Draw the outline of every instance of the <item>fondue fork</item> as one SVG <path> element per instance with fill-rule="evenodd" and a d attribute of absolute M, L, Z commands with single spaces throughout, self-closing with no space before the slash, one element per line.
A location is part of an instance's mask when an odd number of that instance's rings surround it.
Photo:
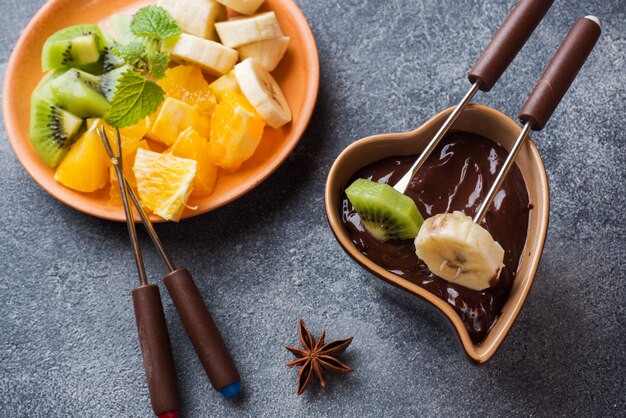
<path fill-rule="evenodd" d="M 489 92 L 500 77 L 504 72 L 527 41 L 552 5 L 555 0 L 520 0 L 496 33 L 469 73 L 468 78 L 472 84 L 469 90 L 455 108 L 415 162 L 407 172 L 392 188 L 404 194 L 411 180 L 472 99 L 478 90 Z"/>
<path fill-rule="evenodd" d="M 110 143 L 103 128 L 100 136 L 106 151 L 114 166 L 119 184 L 127 225 L 140 282 L 140 286 L 135 288 L 131 292 L 144 365 L 152 407 L 155 414 L 160 418 L 175 418 L 179 417 L 180 400 L 170 340 L 160 295 L 159 288 L 156 284 L 149 284 L 144 265 L 131 209 L 128 202 L 127 184 L 124 180 L 121 141 L 118 133 L 117 142 L 117 156 L 113 151 Z"/>
<path fill-rule="evenodd" d="M 490 189 L 481 204 L 473 219 L 460 211 L 432 216 L 425 220 L 420 229 L 415 240 L 416 254 L 427 266 L 431 272 L 444 279 L 476 291 L 483 291 L 497 283 L 504 261 L 505 250 L 494 239 L 488 231 L 480 225 L 520 150 L 524 145 L 530 131 L 538 131 L 543 128 L 563 97 L 594 47 L 601 33 L 600 21 L 591 15 L 576 21 L 542 74 L 537 84 L 529 96 L 518 117 L 524 125 L 502 166 L 499 170 Z"/>
<path fill-rule="evenodd" d="M 164 346 L 170 347 L 158 286 L 148 285 L 131 209 L 128 202 L 129 197 L 135 207 L 143 224 L 169 271 L 163 280 L 195 350 L 213 386 L 225 397 L 231 398 L 240 392 L 240 376 L 224 342 L 187 268 L 177 268 L 155 230 L 153 225 L 123 173 L 122 148 L 119 130 L 116 131 L 117 141 L 117 156 L 113 151 L 105 130 L 103 127 L 99 134 L 106 150 L 115 168 L 119 185 L 131 242 L 142 286 L 133 290 L 133 297 L 145 366 L 153 407 L 159 416 L 155 404 L 160 404 L 162 395 L 158 389 L 161 385 L 161 377 L 160 362 L 166 362 L 163 355 L 159 357 L 151 350 L 152 344 L 144 344 L 144 340 L 154 334 L 150 330 L 157 329 L 166 337 L 160 338 Z M 151 310 L 160 310 L 160 318 L 155 325 L 149 313 L 140 315 L 145 304 L 149 304 Z M 152 295 L 150 302 L 138 301 L 135 295 L 143 292 L 148 286 Z M 173 363 L 170 359 L 171 369 L 167 374 L 168 378 L 173 375 L 175 384 L 175 370 L 172 374 Z M 170 392 L 176 391 L 177 399 L 177 388 L 172 388 Z M 168 354 L 171 360 L 171 347 Z"/>
<path fill-rule="evenodd" d="M 522 108 L 518 116 L 523 125 L 522 129 L 489 191 L 473 219 L 475 223 L 480 224 L 487 212 L 497 193 L 501 187 L 519 152 L 525 143 L 530 131 L 538 131 L 542 130 L 580 70 L 594 47 L 601 33 L 601 25 L 599 19 L 594 16 L 587 16 L 576 21 L 552 58 Z"/>

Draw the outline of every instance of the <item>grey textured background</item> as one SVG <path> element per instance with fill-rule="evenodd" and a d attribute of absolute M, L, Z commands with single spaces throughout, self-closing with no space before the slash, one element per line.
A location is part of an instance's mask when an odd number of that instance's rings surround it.
<path fill-rule="evenodd" d="M 591 416 L 623 416 L 626 412 L 626 309 L 625 132 L 626 68 L 626 2 L 622 0 L 557 1 L 543 23 L 492 93 L 476 99 L 514 116 L 574 19 L 593 12 L 605 24 L 601 41 L 544 132 L 535 135 L 550 177 L 552 202 L 551 223 L 541 265 L 529 298 L 504 345 L 489 364 L 478 368 L 466 362 L 448 325 L 425 305 L 365 273 L 340 250 L 327 225 L 323 207 L 324 182 L 332 161 L 344 147 L 364 135 L 414 129 L 438 111 L 457 101 L 469 86 L 464 76 L 514 1 L 431 0 L 341 1 L 297 0 L 316 35 L 322 67 L 318 106 L 304 139 L 283 166 L 257 189 L 223 209 L 179 223 L 157 227 L 178 264 L 190 266 L 239 366 L 245 387 L 245 396 L 236 402 L 224 400 L 212 391 L 168 298 L 164 298 L 184 404 L 184 416 Z M 151 416 L 129 294 L 136 279 L 124 225 L 88 217 L 56 201 L 33 182 L 17 162 L 2 129 L 0 141 L 0 416 L 12 417 L 75 416 Z M 316 335 L 326 326 L 329 338 L 355 337 L 345 359 L 355 372 L 331 379 L 326 391 L 316 386 L 300 398 L 295 396 L 296 372 L 284 366 L 291 357 L 281 345 L 297 342 L 296 319 L 302 316 Z M 2 0 L 0 19 L 0 56 L 2 72 L 21 30 L 44 1 Z M 164 268 L 150 248 L 145 255 L 150 276 L 159 278 Z"/>

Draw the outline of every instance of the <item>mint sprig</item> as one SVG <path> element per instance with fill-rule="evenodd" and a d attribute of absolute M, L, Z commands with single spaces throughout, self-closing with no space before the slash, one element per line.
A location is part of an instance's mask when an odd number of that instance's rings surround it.
<path fill-rule="evenodd" d="M 168 67 L 169 62 L 170 58 L 169 53 L 161 51 L 149 51 L 147 55 L 147 59 L 149 63 L 148 71 L 151 76 L 157 79 L 163 78 Z"/>
<path fill-rule="evenodd" d="M 145 45 L 140 42 L 132 42 L 125 45 L 119 45 L 115 46 L 115 51 L 116 55 L 123 59 L 126 63 L 135 67 L 142 64 L 144 60 L 144 56 L 146 51 Z"/>
<path fill-rule="evenodd" d="M 164 77 L 170 58 L 167 52 L 155 50 L 150 50 L 145 44 L 138 42 L 133 42 L 126 45 L 120 45 L 115 48 L 115 53 L 128 64 L 135 68 L 138 71 L 144 74 L 148 74 L 154 78 L 159 79 Z"/>
<path fill-rule="evenodd" d="M 131 31 L 140 41 L 122 45 L 115 45 L 115 53 L 128 64 L 141 73 L 157 79 L 162 78 L 165 74 L 170 58 L 168 53 L 160 50 L 162 41 L 173 36 L 181 35 L 182 31 L 172 16 L 162 7 L 151 5 L 139 9 L 133 17 L 130 27 Z"/>
<path fill-rule="evenodd" d="M 132 125 L 156 111 L 164 99 L 165 93 L 161 87 L 149 78 L 159 79 L 164 77 L 170 58 L 168 53 L 160 50 L 162 41 L 174 36 L 180 35 L 182 31 L 176 22 L 164 8 L 157 6 L 151 5 L 139 9 L 133 17 L 130 27 L 132 33 L 139 38 L 141 42 L 132 42 L 126 45 L 115 45 L 115 53 L 133 68 L 123 73 L 118 81 L 116 89 L 111 105 L 104 118 L 111 126 L 120 128 Z"/>
<path fill-rule="evenodd" d="M 164 40 L 173 36 L 181 35 L 182 31 L 172 16 L 162 7 L 153 5 L 149 5 L 138 10 L 134 16 L 131 23 L 131 31 L 136 36 L 160 40 Z"/>
<path fill-rule="evenodd" d="M 139 73 L 131 69 L 123 73 L 118 82 L 111 106 L 104 116 L 104 120 L 112 126 L 121 128 L 135 124 L 143 118 L 155 112 L 164 99 L 165 93 L 161 87 L 153 81 L 147 79 Z"/>

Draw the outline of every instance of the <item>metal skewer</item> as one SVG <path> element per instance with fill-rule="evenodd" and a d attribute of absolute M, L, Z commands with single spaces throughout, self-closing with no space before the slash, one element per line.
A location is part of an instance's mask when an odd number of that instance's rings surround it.
<path fill-rule="evenodd" d="M 127 226 L 132 247 L 137 269 L 139 276 L 141 285 L 145 287 L 148 283 L 140 247 L 138 242 L 135 224 L 132 222 L 127 222 Z M 114 165 L 118 181 L 126 189 L 126 182 L 123 181 L 123 164 L 121 156 L 122 152 L 121 143 L 118 136 L 117 150 L 118 156 L 116 156 L 112 149 L 110 142 L 107 139 L 102 141 L 106 151 Z M 128 204 L 126 190 L 123 190 L 121 194 L 126 219 L 128 220 L 133 218 L 132 211 Z"/>
<path fill-rule="evenodd" d="M 139 214 L 141 220 L 148 233 L 148 234 L 158 251 L 169 271 L 172 272 L 176 270 L 176 268 L 170 256 L 156 232 L 153 225 L 145 211 L 141 205 L 132 188 L 124 176 L 124 184 L 127 190 L 127 192 Z M 119 142 L 119 135 L 118 140 Z"/>
<path fill-rule="evenodd" d="M 480 224 L 487 212 L 497 193 L 500 189 L 509 171 L 513 165 L 514 161 L 522 147 L 525 143 L 531 129 L 531 125 L 527 122 L 523 127 L 521 132 L 509 153 L 493 184 L 490 189 L 476 214 L 473 219 L 475 223 Z"/>
<path fill-rule="evenodd" d="M 468 74 L 468 78 L 472 85 L 461 101 L 460 101 L 418 158 L 407 172 L 393 187 L 401 193 L 405 193 L 412 179 L 420 168 L 472 99 L 478 90 L 488 93 L 516 56 L 550 8 L 554 0 L 520 0 L 499 29 Z"/>
<path fill-rule="evenodd" d="M 415 162 L 407 172 L 393 187 L 396 190 L 404 194 L 410 183 L 413 178 L 435 148 L 452 126 L 469 103 L 478 90 L 479 88 L 478 82 L 475 82 L 463 98 L 457 105 L 453 111 L 448 117 L 433 138 L 427 145 Z"/>

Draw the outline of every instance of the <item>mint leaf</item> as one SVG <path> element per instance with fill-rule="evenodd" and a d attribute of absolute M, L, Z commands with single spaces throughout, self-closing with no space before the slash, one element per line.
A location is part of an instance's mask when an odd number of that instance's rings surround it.
<path fill-rule="evenodd" d="M 139 73 L 130 69 L 123 73 L 118 82 L 116 90 L 110 108 L 103 117 L 111 126 L 120 128 L 132 125 L 136 123 L 143 118 L 154 113 L 163 101 L 165 93 L 159 85 L 152 81 L 147 79 Z"/>
<path fill-rule="evenodd" d="M 169 63 L 170 57 L 167 52 L 153 51 L 147 48 L 143 43 L 134 42 L 127 45 L 119 45 L 115 47 L 115 53 L 128 64 L 138 71 L 145 75 L 149 75 L 154 78 L 159 79 L 164 77 Z"/>
<path fill-rule="evenodd" d="M 114 47 L 115 54 L 125 61 L 128 64 L 136 67 L 140 62 L 144 61 L 146 52 L 146 47 L 142 43 L 138 42 L 132 42 L 126 45 L 118 45 Z"/>
<path fill-rule="evenodd" d="M 160 51 L 158 52 L 148 52 L 147 57 L 149 68 L 148 66 L 148 71 L 151 76 L 157 79 L 163 78 L 168 67 L 170 59 L 169 53 Z"/>
<path fill-rule="evenodd" d="M 145 37 L 160 40 L 164 40 L 173 36 L 180 35 L 182 31 L 175 20 L 169 14 L 165 9 L 159 6 L 149 5 L 138 10 L 134 16 L 131 23 L 131 31 L 136 36 Z"/>

